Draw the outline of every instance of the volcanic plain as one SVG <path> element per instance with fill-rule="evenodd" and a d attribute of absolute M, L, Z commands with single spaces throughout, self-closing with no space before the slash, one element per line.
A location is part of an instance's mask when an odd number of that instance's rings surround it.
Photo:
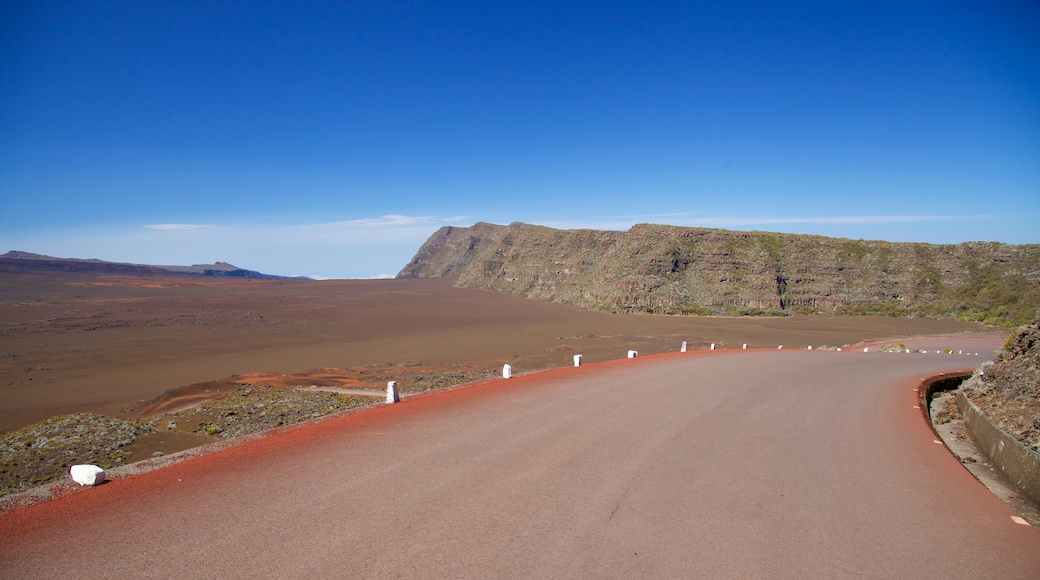
<path fill-rule="evenodd" d="M 684 340 L 690 349 L 716 347 L 834 347 L 913 336 L 970 333 L 1004 337 L 1006 329 L 956 321 L 859 316 L 699 317 L 604 314 L 488 290 L 458 288 L 439 280 L 287 281 L 129 276 L 1 273 L 0 278 L 0 432 L 57 415 L 84 411 L 128 417 L 151 405 L 152 414 L 172 410 L 171 393 L 202 398 L 226 385 L 254 383 L 279 387 L 325 385 L 382 389 L 395 369 L 455 370 L 469 376 L 493 376 L 507 362 L 519 373 L 570 365 L 574 354 L 581 353 L 585 363 L 624 358 L 629 348 L 645 353 L 676 351 Z"/>
<path fill-rule="evenodd" d="M 387 380 L 403 380 L 406 393 L 459 381 L 494 377 L 507 362 L 516 374 L 570 365 L 574 354 L 582 354 L 586 363 L 623 358 L 630 349 L 649 354 L 676 351 L 684 340 L 690 349 L 757 347 L 835 347 L 921 335 L 966 334 L 1004 336 L 1008 330 L 950 320 L 819 316 L 757 317 L 702 317 L 608 314 L 482 289 L 456 288 L 448 281 L 423 279 L 310 281 L 154 276 L 118 276 L 75 273 L 0 273 L 0 432 L 9 431 L 52 416 L 77 412 L 93 412 L 122 417 L 152 417 L 201 402 L 242 386 L 384 388 Z"/>

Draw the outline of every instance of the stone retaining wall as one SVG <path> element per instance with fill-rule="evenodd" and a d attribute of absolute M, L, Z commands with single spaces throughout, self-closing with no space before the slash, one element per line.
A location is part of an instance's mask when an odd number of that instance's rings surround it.
<path fill-rule="evenodd" d="M 964 418 L 969 435 L 975 444 L 990 460 L 992 464 L 1003 472 L 1010 482 L 1022 489 L 1032 500 L 1040 504 L 1040 455 L 1030 450 L 990 421 L 961 391 L 956 398 L 958 407 Z"/>

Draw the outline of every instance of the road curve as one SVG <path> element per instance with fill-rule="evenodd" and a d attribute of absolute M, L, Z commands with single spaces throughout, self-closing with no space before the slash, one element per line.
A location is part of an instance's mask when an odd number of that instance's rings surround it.
<path fill-rule="evenodd" d="M 1040 532 L 1012 521 L 1012 512 L 970 476 L 935 438 L 916 406 L 915 386 L 928 375 L 976 366 L 984 356 L 816 351 L 737 350 L 647 357 L 521 377 L 408 401 L 330 420 L 0 516 L 0 573 L 7 578 L 92 576 L 114 578 L 360 577 L 393 578 L 501 577 L 614 578 L 1036 578 L 1040 573 Z M 998 345 L 989 340 L 935 339 L 910 344 L 990 353 Z"/>

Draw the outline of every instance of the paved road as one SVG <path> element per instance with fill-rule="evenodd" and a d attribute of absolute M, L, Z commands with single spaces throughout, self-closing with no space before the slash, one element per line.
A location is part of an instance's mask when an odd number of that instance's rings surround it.
<path fill-rule="evenodd" d="M 529 376 L 412 400 L 332 420 L 0 516 L 0 575 L 7 577 L 264 577 L 491 578 L 1037 578 L 1040 574 L 1040 532 L 1012 522 L 1012 512 L 972 478 L 935 439 L 915 405 L 918 380 L 938 372 L 975 366 L 983 357 L 808 351 L 723 351 L 626 360 Z M 995 343 L 945 340 L 929 345 L 992 352 Z"/>

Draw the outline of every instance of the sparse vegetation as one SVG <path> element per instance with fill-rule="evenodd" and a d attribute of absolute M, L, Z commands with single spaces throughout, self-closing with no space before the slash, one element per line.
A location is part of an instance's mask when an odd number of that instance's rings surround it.
<path fill-rule="evenodd" d="M 1040 313 L 1040 284 L 1032 283 L 1019 273 L 998 274 L 993 266 L 974 270 L 967 284 L 956 289 L 952 292 L 950 308 L 959 319 L 997 325 L 1021 325 L 1026 324 Z"/>
<path fill-rule="evenodd" d="M 678 312 L 668 312 L 682 315 L 693 316 L 707 316 L 712 314 L 711 310 L 702 306 L 691 303 L 685 303 L 679 307 Z"/>
<path fill-rule="evenodd" d="M 155 430 L 153 421 L 126 420 L 90 413 L 78 413 L 54 417 L 3 435 L 0 439 L 0 495 L 21 491 L 53 480 L 66 477 L 70 466 L 77 463 L 91 463 L 107 469 L 135 460 L 124 448 L 140 437 Z"/>
<path fill-rule="evenodd" d="M 875 301 L 841 306 L 835 309 L 835 314 L 854 316 L 866 315 L 896 317 L 909 315 L 907 311 L 898 301 L 890 299 L 882 299 Z"/>
<path fill-rule="evenodd" d="M 602 311 L 691 315 L 726 314 L 747 316 L 826 313 L 830 314 L 935 317 L 1006 326 L 1025 324 L 1040 313 L 1040 246 L 1014 246 L 996 243 L 941 245 L 836 239 L 814 236 L 639 225 L 626 232 L 563 231 L 514 223 L 506 227 L 480 223 L 470 228 L 446 228 L 432 235 L 400 277 L 446 277 L 463 286 L 487 287 Z"/>
<path fill-rule="evenodd" d="M 69 466 L 78 463 L 89 463 L 108 469 L 212 441 L 229 439 L 380 402 L 381 398 L 257 385 L 241 385 L 236 389 L 197 407 L 163 415 L 151 420 L 128 419 L 85 413 L 55 417 L 5 434 L 0 439 L 0 497 L 67 477 Z M 447 387 L 491 376 L 490 371 L 476 370 L 415 374 L 398 381 L 401 392 L 412 393 Z M 182 441 L 182 447 L 166 447 L 153 454 L 160 439 Z"/>
<path fill-rule="evenodd" d="M 862 262 L 867 255 L 871 252 L 867 243 L 862 240 L 847 240 L 839 243 L 837 254 L 838 262 L 843 265 L 854 264 L 858 264 Z"/>

